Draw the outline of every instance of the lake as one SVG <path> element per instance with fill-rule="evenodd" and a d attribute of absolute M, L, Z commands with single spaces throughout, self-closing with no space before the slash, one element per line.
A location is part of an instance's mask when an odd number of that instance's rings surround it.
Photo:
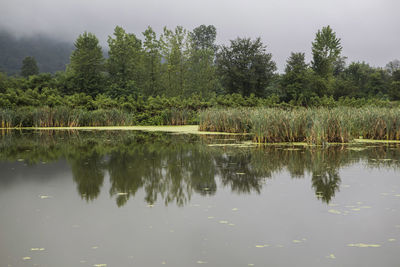
<path fill-rule="evenodd" d="M 314 147 L 287 145 L 253 145 L 243 136 L 198 135 L 139 131 L 13 131 L 1 131 L 0 145 L 0 266 L 96 266 L 175 266 L 399 266 L 400 255 L 400 145 L 376 143 L 352 145 L 333 145 L 326 147 Z"/>

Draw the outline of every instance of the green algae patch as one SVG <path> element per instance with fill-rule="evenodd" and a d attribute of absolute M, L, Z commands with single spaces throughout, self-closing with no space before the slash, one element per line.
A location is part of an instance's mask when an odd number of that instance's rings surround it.
<path fill-rule="evenodd" d="M 367 139 L 354 139 L 353 142 L 356 143 L 382 143 L 380 144 L 385 143 L 395 143 L 400 144 L 400 140 L 383 140 Z"/>
<path fill-rule="evenodd" d="M 199 125 L 184 125 L 182 126 L 106 126 L 94 127 L 90 126 L 80 127 L 31 127 L 9 128 L 0 128 L 0 129 L 15 130 L 74 130 L 97 131 L 124 131 L 122 130 L 131 131 L 137 131 L 158 132 L 179 133 L 190 134 L 213 135 L 245 135 L 243 134 L 233 133 L 219 132 L 215 132 L 199 131 Z"/>

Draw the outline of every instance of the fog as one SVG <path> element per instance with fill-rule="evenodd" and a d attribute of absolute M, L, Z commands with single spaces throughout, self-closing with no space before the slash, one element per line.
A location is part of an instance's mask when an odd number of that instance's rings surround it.
<path fill-rule="evenodd" d="M 118 0 L 111 1 L 106 0 L 0 0 L 0 28 L 9 30 L 18 36 L 27 35 L 46 34 L 62 40 L 73 42 L 80 33 L 87 31 L 95 33 L 105 48 L 107 36 L 112 34 L 115 26 L 119 25 L 141 37 L 141 34 L 150 24 L 159 34 L 164 26 L 171 28 L 180 25 L 189 30 L 202 24 L 213 24 L 217 29 L 217 44 L 228 44 L 230 40 L 238 37 L 249 37 L 254 38 L 260 36 L 282 72 L 290 52 L 305 52 L 309 61 L 311 57 L 311 44 L 318 29 L 329 24 L 342 40 L 343 55 L 348 57 L 348 61 L 365 61 L 374 66 L 383 66 L 390 61 L 400 57 L 400 17 L 398 13 L 400 9 L 400 1 L 396 0 L 237 0 Z"/>

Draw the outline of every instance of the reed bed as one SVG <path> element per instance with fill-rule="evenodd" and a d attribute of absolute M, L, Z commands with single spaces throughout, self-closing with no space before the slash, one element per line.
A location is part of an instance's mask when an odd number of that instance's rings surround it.
<path fill-rule="evenodd" d="M 183 125 L 197 122 L 197 115 L 194 111 L 177 109 L 166 110 L 150 113 L 146 113 L 130 112 L 115 108 L 109 109 L 86 110 L 84 109 L 74 109 L 66 107 L 57 107 L 53 108 L 45 107 L 36 108 L 28 107 L 22 107 L 16 110 L 6 109 L 0 109 L 0 128 L 31 127 L 71 127 L 90 126 L 94 127 L 107 126 L 121 126 L 144 125 Z"/>
<path fill-rule="evenodd" d="M 383 140 L 400 140 L 400 108 L 385 108 L 369 107 L 359 108 L 340 107 L 332 109 L 322 108 L 310 108 L 312 109 L 300 108 L 287 110 L 276 108 L 234 109 L 211 109 L 200 112 L 200 130 L 207 131 L 214 131 L 238 133 L 252 133 L 254 142 L 263 143 L 292 142 L 306 142 L 310 144 L 341 143 L 345 143 L 360 137 L 368 139 Z"/>

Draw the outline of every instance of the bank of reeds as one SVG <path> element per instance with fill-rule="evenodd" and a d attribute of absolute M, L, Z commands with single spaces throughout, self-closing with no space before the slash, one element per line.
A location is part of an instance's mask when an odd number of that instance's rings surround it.
<path fill-rule="evenodd" d="M 54 108 L 44 107 L 37 108 L 31 107 L 22 107 L 14 110 L 8 109 L 0 109 L 0 128 L 29 127 L 76 127 L 89 126 L 93 127 L 106 126 L 121 126 L 144 125 L 185 125 L 197 120 L 197 114 L 187 110 L 173 109 L 163 111 L 148 113 L 143 112 L 141 113 L 128 112 L 123 110 L 114 108 L 110 109 L 84 110 L 86 109 L 74 109 L 66 107 L 58 107 Z"/>
<path fill-rule="evenodd" d="M 200 112 L 200 130 L 207 131 L 214 131 L 238 133 L 251 133 L 255 142 L 264 143 L 291 142 L 306 142 L 310 144 L 341 143 L 345 143 L 361 136 L 366 139 L 385 140 L 400 140 L 400 108 L 383 108 L 369 107 L 359 108 L 340 107 L 332 109 L 322 108 L 310 108 L 312 109 L 300 108 L 286 110 L 278 108 L 230 109 L 211 109 Z"/>

